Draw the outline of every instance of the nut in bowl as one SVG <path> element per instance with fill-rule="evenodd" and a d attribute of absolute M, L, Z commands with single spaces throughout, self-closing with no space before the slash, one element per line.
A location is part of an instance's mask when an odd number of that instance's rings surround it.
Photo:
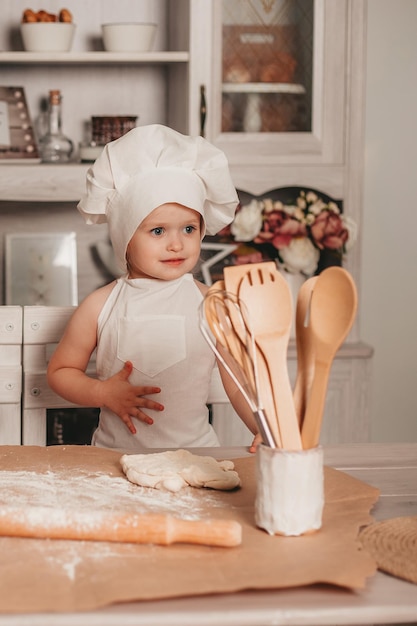
<path fill-rule="evenodd" d="M 110 24 L 101 24 L 104 49 L 109 52 L 147 52 L 151 50 L 153 45 L 156 29 L 156 24 L 152 23 L 114 23 Z"/>
<path fill-rule="evenodd" d="M 67 52 L 71 50 L 74 35 L 76 27 L 74 23 L 60 22 L 25 22 L 20 25 L 23 44 L 25 51 L 30 52 Z"/>

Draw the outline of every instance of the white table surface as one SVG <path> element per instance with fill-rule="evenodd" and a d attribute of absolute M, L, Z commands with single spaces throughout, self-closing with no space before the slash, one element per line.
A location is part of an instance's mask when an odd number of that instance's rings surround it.
<path fill-rule="evenodd" d="M 90 612 L 74 613 L 15 615 L 0 615 L 0 626 L 216 626 L 336 625 L 359 624 L 417 624 L 417 585 L 378 572 L 368 583 L 365 590 L 355 592 L 328 586 L 315 586 L 285 590 L 244 592 L 229 594 L 121 604 Z M 417 515 L 417 443 L 404 444 L 345 444 L 325 448 L 325 463 L 342 470 L 381 490 L 381 497 L 372 512 L 376 520 L 408 515 Z M 244 448 L 221 448 L 217 449 L 199 449 L 198 453 L 205 453 L 222 458 L 236 458 L 246 455 Z"/>

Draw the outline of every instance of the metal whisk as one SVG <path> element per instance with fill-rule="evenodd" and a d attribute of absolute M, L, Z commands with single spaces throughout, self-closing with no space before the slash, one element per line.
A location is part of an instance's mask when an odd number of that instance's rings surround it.
<path fill-rule="evenodd" d="M 224 291 L 210 290 L 201 304 L 199 310 L 199 318 L 200 328 L 204 336 L 217 358 L 236 385 L 250 407 L 255 418 L 260 433 L 265 444 L 275 449 L 276 444 L 262 405 L 259 392 L 256 348 L 253 336 L 243 321 L 240 307 L 244 306 L 234 295 Z M 215 341 L 227 352 L 227 360 L 221 353 Z M 231 309 L 233 312 L 234 324 L 231 318 Z M 239 324 L 238 333 L 235 328 L 235 324 Z"/>

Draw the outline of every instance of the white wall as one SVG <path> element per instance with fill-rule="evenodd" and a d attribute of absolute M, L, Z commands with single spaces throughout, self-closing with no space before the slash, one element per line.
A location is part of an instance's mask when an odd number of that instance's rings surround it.
<path fill-rule="evenodd" d="M 377 441 L 417 441 L 417 36 L 417 0 L 368 0 L 368 38 L 364 217 L 362 226 L 361 338 L 374 346 L 372 406 L 372 440 Z"/>

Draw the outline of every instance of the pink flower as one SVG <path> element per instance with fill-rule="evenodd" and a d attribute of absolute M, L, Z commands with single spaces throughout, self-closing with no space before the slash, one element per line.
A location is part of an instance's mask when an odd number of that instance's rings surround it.
<path fill-rule="evenodd" d="M 285 211 L 275 209 L 267 213 L 261 230 L 254 240 L 255 243 L 269 243 L 279 250 L 289 245 L 289 244 L 294 237 L 301 237 L 306 236 L 306 229 L 305 225 L 294 219 Z"/>
<path fill-rule="evenodd" d="M 348 229 L 340 215 L 331 210 L 322 210 L 312 224 L 310 230 L 312 238 L 319 249 L 328 249 L 337 250 L 341 249 L 349 237 L 349 233 Z"/>

